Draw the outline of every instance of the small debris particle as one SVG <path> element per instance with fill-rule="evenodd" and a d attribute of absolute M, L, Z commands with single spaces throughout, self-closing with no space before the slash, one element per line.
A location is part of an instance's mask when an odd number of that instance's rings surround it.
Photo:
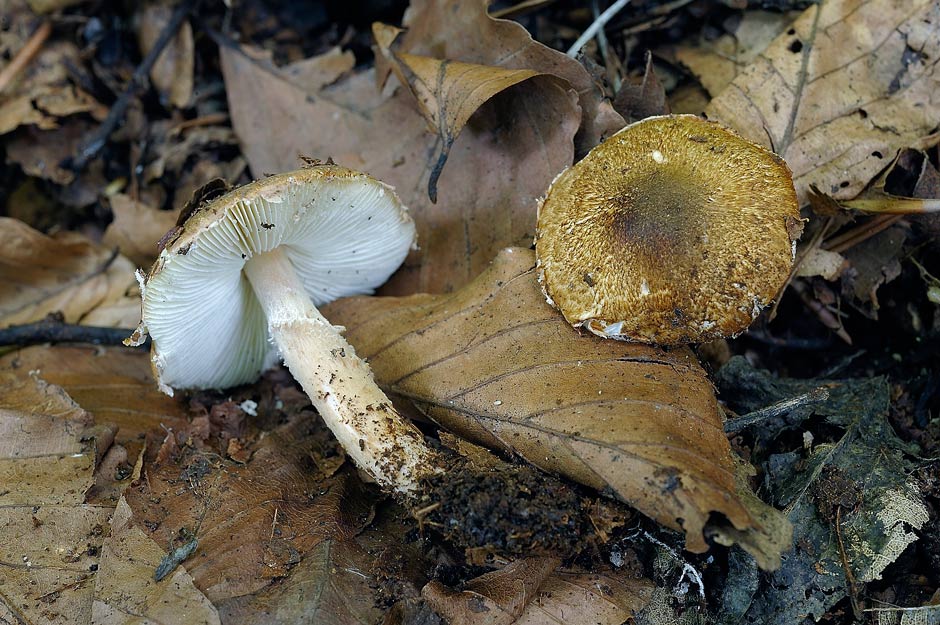
<path fill-rule="evenodd" d="M 164 556 L 160 563 L 155 570 L 154 579 L 159 582 L 171 573 L 195 551 L 198 545 L 198 539 L 192 538 L 191 540 Z"/>

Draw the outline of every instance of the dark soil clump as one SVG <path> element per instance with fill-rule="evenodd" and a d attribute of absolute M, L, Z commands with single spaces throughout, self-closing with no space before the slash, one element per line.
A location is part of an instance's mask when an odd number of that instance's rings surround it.
<path fill-rule="evenodd" d="M 524 466 L 503 464 L 482 469 L 469 462 L 457 460 L 452 470 L 431 480 L 424 503 L 424 509 L 433 508 L 420 520 L 441 532 L 449 540 L 464 547 L 485 549 L 493 552 L 530 555 L 540 554 L 564 557 L 574 556 L 598 538 L 588 515 L 590 504 L 571 487 L 556 479 Z"/>

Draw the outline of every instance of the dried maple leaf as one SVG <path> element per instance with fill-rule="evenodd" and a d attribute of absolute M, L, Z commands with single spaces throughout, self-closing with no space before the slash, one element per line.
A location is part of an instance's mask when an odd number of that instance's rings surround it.
<path fill-rule="evenodd" d="M 429 417 L 461 435 L 489 447 L 515 453 L 538 466 L 613 495 L 670 528 L 685 530 L 689 550 L 705 551 L 703 533 L 712 512 L 720 512 L 740 531 L 738 536 L 773 531 L 784 534 L 762 557 L 763 566 L 773 567 L 787 541 L 786 524 L 759 523 L 736 489 L 731 449 L 722 431 L 722 418 L 711 386 L 689 349 L 670 350 L 580 336 L 545 301 L 534 275 L 535 256 L 530 250 L 510 249 L 499 255 L 488 271 L 462 290 L 448 296 L 417 295 L 410 298 L 349 298 L 327 306 L 329 319 L 346 326 L 348 339 L 371 365 L 379 382 L 391 395 L 409 399 Z M 776 520 L 776 510 L 765 512 Z"/>
<path fill-rule="evenodd" d="M 827 0 L 809 7 L 784 34 L 780 35 L 705 108 L 708 117 L 729 125 L 750 139 L 769 146 L 783 156 L 793 171 L 797 192 L 804 201 L 811 184 L 837 198 L 852 198 L 876 175 L 899 149 L 921 145 L 936 127 L 940 112 L 940 70 L 940 4 L 930 0 L 897 3 L 886 0 Z"/>

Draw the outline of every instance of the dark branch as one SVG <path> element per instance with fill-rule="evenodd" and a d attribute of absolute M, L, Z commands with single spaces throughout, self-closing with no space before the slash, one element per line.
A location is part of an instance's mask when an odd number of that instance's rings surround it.
<path fill-rule="evenodd" d="M 123 346 L 123 341 L 134 331 L 130 329 L 97 327 L 63 323 L 63 322 L 48 318 L 34 323 L 7 327 L 0 330 L 0 346 L 25 346 L 49 343 L 87 343 L 102 345 Z M 149 339 L 141 346 L 149 350 Z"/>
<path fill-rule="evenodd" d="M 731 433 L 739 432 L 748 427 L 766 420 L 784 415 L 804 406 L 812 406 L 829 399 L 829 391 L 824 387 L 820 387 L 806 393 L 786 399 L 766 407 L 736 418 L 730 419 L 724 423 L 724 433 Z"/>
<path fill-rule="evenodd" d="M 138 95 L 148 83 L 148 76 L 160 55 L 176 34 L 185 19 L 196 7 L 201 0 L 181 0 L 173 12 L 168 22 L 161 32 L 154 45 L 136 69 L 121 95 L 112 106 L 106 119 L 98 128 L 88 134 L 81 142 L 75 155 L 65 160 L 61 165 L 77 173 L 83 169 L 100 151 L 105 145 L 109 136 L 123 119 L 132 99 Z"/>

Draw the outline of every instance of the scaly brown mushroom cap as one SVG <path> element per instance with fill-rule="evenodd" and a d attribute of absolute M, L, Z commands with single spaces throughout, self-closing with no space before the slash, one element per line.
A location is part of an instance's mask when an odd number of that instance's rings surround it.
<path fill-rule="evenodd" d="M 652 117 L 623 128 L 554 180 L 539 210 L 536 244 L 541 282 L 550 303 L 559 308 L 569 322 L 601 336 L 648 343 L 675 344 L 706 341 L 743 332 L 778 291 L 789 274 L 802 224 L 790 170 L 780 157 L 722 127 L 690 115 Z"/>

